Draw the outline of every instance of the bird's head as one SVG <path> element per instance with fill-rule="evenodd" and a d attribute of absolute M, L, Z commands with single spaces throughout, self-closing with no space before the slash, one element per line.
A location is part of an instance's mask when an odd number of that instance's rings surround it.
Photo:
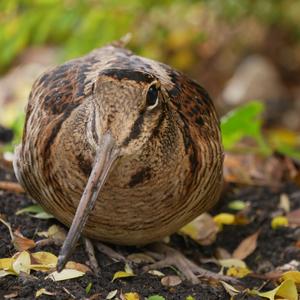
<path fill-rule="evenodd" d="M 164 90 L 159 80 L 154 75 L 139 71 L 129 71 L 122 69 L 108 69 L 101 72 L 93 86 L 90 104 L 93 110 L 88 116 L 87 129 L 87 136 L 91 144 L 95 150 L 95 157 L 93 166 L 87 184 L 83 193 L 70 229 L 60 254 L 57 269 L 62 270 L 81 233 L 84 226 L 98 196 L 111 170 L 120 157 L 133 155 L 137 154 L 156 132 L 162 123 L 165 113 L 167 94 Z"/>
<path fill-rule="evenodd" d="M 94 98 L 97 114 L 96 118 L 99 123 L 99 141 L 103 135 L 110 135 L 120 155 L 133 155 L 140 150 L 152 135 L 161 116 L 165 100 L 167 96 L 164 92 L 160 82 L 157 78 L 150 74 L 139 71 L 116 69 L 111 69 L 102 71 L 94 87 Z"/>

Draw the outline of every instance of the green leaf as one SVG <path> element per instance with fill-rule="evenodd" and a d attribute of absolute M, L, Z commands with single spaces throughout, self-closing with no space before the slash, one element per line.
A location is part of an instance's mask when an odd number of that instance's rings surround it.
<path fill-rule="evenodd" d="M 25 213 L 31 213 L 30 216 L 35 218 L 42 219 L 47 219 L 54 218 L 54 216 L 44 211 L 44 210 L 41 206 L 36 204 L 37 205 L 32 205 L 19 210 L 14 214 L 19 215 Z"/>
<path fill-rule="evenodd" d="M 260 152 L 267 155 L 271 153 L 271 149 L 265 142 L 261 132 L 262 122 L 261 115 L 264 110 L 264 106 L 261 102 L 257 101 L 252 101 L 230 112 L 221 119 L 221 129 L 222 133 L 223 143 L 225 150 L 232 150 L 238 141 L 240 141 L 242 138 L 249 137 L 253 138 L 257 143 Z"/>
<path fill-rule="evenodd" d="M 89 283 L 86 288 L 85 290 L 86 294 L 89 294 L 92 287 L 92 282 L 89 282 Z"/>
<path fill-rule="evenodd" d="M 147 300 L 166 300 L 163 296 L 159 295 L 153 295 L 149 297 L 148 296 Z"/>
<path fill-rule="evenodd" d="M 18 215 L 25 213 L 35 213 L 35 214 L 39 213 L 44 212 L 43 208 L 39 205 L 33 205 L 26 207 L 17 211 L 15 214 Z"/>

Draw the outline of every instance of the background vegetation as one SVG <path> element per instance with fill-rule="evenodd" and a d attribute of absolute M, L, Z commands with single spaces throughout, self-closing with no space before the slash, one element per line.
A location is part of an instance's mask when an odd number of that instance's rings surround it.
<path fill-rule="evenodd" d="M 48 53 L 39 49 L 51 49 L 55 54 L 48 64 L 55 64 L 84 54 L 93 49 L 118 39 L 130 32 L 132 36 L 129 47 L 139 54 L 165 62 L 191 75 L 207 88 L 215 100 L 221 115 L 230 109 L 222 101 L 222 92 L 226 84 L 244 58 L 254 53 L 264 55 L 277 68 L 283 83 L 288 89 L 285 101 L 299 102 L 299 91 L 295 92 L 299 84 L 300 64 L 300 22 L 300 2 L 291 0 L 259 0 L 238 0 L 182 1 L 178 0 L 146 1 L 133 0 L 129 1 L 111 0 L 12 0 L 0 2 L 0 73 L 5 78 L 6 74 L 16 67 L 34 62 L 35 53 L 29 52 L 37 48 L 38 55 L 46 57 Z M 0 123 L 14 128 L 19 140 L 24 115 L 23 108 L 33 79 L 38 75 L 39 71 L 32 78 L 26 86 L 16 85 L 6 98 L 1 101 Z M 295 148 L 297 153 L 300 142 L 298 133 L 300 125 L 292 126 L 293 133 L 284 134 L 284 139 Z M 280 121 L 274 127 L 283 127 Z M 30 59 L 24 54 L 31 53 Z M 17 104 L 12 105 L 15 99 Z"/>

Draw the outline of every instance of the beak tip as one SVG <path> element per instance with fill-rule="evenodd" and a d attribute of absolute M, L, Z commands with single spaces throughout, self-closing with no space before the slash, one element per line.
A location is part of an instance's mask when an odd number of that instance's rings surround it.
<path fill-rule="evenodd" d="M 63 270 L 66 263 L 66 256 L 64 255 L 59 255 L 56 269 L 57 269 L 58 272 L 61 272 Z"/>

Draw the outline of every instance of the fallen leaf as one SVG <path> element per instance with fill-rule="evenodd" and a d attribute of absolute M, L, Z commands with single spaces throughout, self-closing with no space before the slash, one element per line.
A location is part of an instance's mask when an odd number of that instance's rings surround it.
<path fill-rule="evenodd" d="M 182 228 L 181 227 L 180 232 L 185 234 L 192 238 L 194 240 L 201 245 L 205 246 L 210 245 L 216 240 L 217 234 L 219 230 L 218 226 L 212 217 L 207 213 L 203 213 L 198 217 L 194 220 Z"/>
<path fill-rule="evenodd" d="M 277 216 L 273 218 L 271 222 L 271 227 L 274 229 L 278 229 L 276 228 L 288 226 L 288 219 L 286 217 L 282 216 Z"/>
<path fill-rule="evenodd" d="M 30 255 L 27 251 L 23 251 L 19 253 L 13 258 L 16 258 L 12 265 L 12 267 L 13 271 L 17 274 L 20 274 L 20 272 L 24 272 L 25 273 L 30 274 L 30 266 L 31 262 Z"/>
<path fill-rule="evenodd" d="M 166 300 L 163 296 L 159 295 L 153 295 L 151 296 L 150 296 L 146 299 L 149 300 Z"/>
<path fill-rule="evenodd" d="M 236 201 L 232 201 L 228 204 L 228 208 L 229 208 L 233 210 L 239 211 L 245 209 L 247 205 L 246 204 L 246 203 L 240 200 L 234 200 Z"/>
<path fill-rule="evenodd" d="M 221 247 L 217 247 L 215 253 L 215 255 L 218 260 L 223 259 L 227 259 L 232 258 L 231 254 L 224 248 Z"/>
<path fill-rule="evenodd" d="M 300 209 L 297 209 L 292 211 L 287 214 L 288 224 L 291 225 L 300 226 Z"/>
<path fill-rule="evenodd" d="M 130 273 L 123 271 L 119 271 L 117 272 L 113 275 L 113 277 L 112 282 L 119 278 L 124 278 L 136 276 L 132 273 Z"/>
<path fill-rule="evenodd" d="M 36 298 L 37 298 L 41 296 L 41 295 L 45 295 L 52 296 L 57 295 L 53 292 L 50 292 L 45 289 L 46 288 L 43 288 L 39 289 L 37 292 L 36 290 L 35 297 Z"/>
<path fill-rule="evenodd" d="M 4 299 L 9 299 L 16 298 L 18 296 L 18 292 L 12 292 L 12 293 L 4 295 Z"/>
<path fill-rule="evenodd" d="M 14 272 L 10 271 L 0 270 L 0 278 L 10 275 L 18 275 Z"/>
<path fill-rule="evenodd" d="M 62 271 L 58 273 L 59 272 L 55 271 L 50 274 L 46 277 L 46 279 L 49 278 L 53 280 L 54 281 L 62 281 L 67 280 L 84 276 L 86 274 L 83 272 L 71 269 L 63 269 Z"/>
<path fill-rule="evenodd" d="M 284 193 L 280 195 L 280 199 L 278 207 L 282 209 L 287 213 L 290 211 L 290 200 L 288 195 Z"/>
<path fill-rule="evenodd" d="M 166 275 L 160 271 L 156 270 L 149 270 L 148 273 L 155 276 L 162 277 Z"/>
<path fill-rule="evenodd" d="M 170 275 L 163 277 L 161 280 L 161 284 L 164 286 L 170 287 L 179 285 L 182 281 L 180 277 L 175 275 Z"/>
<path fill-rule="evenodd" d="M 284 273 L 283 273 L 281 277 L 281 279 L 286 280 L 291 280 L 297 284 L 300 284 L 300 272 L 298 271 L 288 271 Z"/>
<path fill-rule="evenodd" d="M 90 272 L 92 273 L 91 269 L 87 266 L 83 264 L 74 262 L 75 261 L 71 261 L 67 262 L 67 263 L 65 267 L 65 269 L 72 269 L 86 273 L 86 272 Z"/>
<path fill-rule="evenodd" d="M 14 261 L 14 259 L 12 258 L 3 258 L 1 259 L 0 260 L 0 269 L 5 270 L 12 270 L 12 264 Z"/>
<path fill-rule="evenodd" d="M 221 266 L 229 268 L 231 267 L 240 268 L 247 268 L 247 266 L 245 262 L 239 259 L 231 258 L 227 259 L 224 259 L 218 260 Z"/>
<path fill-rule="evenodd" d="M 233 297 L 239 294 L 240 292 L 240 291 L 236 289 L 236 288 L 229 284 L 223 281 L 220 281 L 220 282 L 223 286 L 227 293 L 232 297 Z"/>
<path fill-rule="evenodd" d="M 92 282 L 89 282 L 89 283 L 85 289 L 86 294 L 89 294 L 91 290 L 92 286 Z"/>
<path fill-rule="evenodd" d="M 143 253 L 135 253 L 127 256 L 127 258 L 128 260 L 133 262 L 137 264 L 146 263 L 154 263 L 155 261 L 152 257 Z"/>
<path fill-rule="evenodd" d="M 186 297 L 185 300 L 197 300 L 192 296 L 190 295 Z"/>
<path fill-rule="evenodd" d="M 140 298 L 139 294 L 135 292 L 128 292 L 130 293 L 126 293 L 122 295 L 123 297 L 123 299 L 122 298 L 122 296 L 121 299 L 123 300 L 124 299 L 125 300 L 139 300 Z"/>
<path fill-rule="evenodd" d="M 232 255 L 233 258 L 241 259 L 242 260 L 249 256 L 249 255 L 253 253 L 257 246 L 257 241 L 260 231 L 259 229 L 258 231 L 242 240 L 242 241 L 239 245 L 234 251 Z"/>
<path fill-rule="evenodd" d="M 114 290 L 109 292 L 105 299 L 110 300 L 114 298 L 117 294 L 118 290 L 116 289 Z"/>
<path fill-rule="evenodd" d="M 261 297 L 267 298 L 270 300 L 274 300 L 276 295 L 277 296 L 278 296 L 288 300 L 297 300 L 298 296 L 297 289 L 295 284 L 292 280 L 288 279 L 288 280 L 283 281 L 279 286 L 274 289 L 270 291 L 264 292 L 259 292 L 255 290 L 250 291 L 252 292 L 252 293 Z"/>
<path fill-rule="evenodd" d="M 225 213 L 220 213 L 213 217 L 213 219 L 218 225 L 220 229 L 221 229 L 223 225 L 231 225 L 235 223 L 235 216 L 233 214 Z"/>
<path fill-rule="evenodd" d="M 45 272 L 49 271 L 51 269 L 55 268 L 57 263 L 57 257 L 53 254 L 49 252 L 40 251 L 40 252 L 31 253 L 32 261 L 32 263 L 30 267 L 33 270 Z"/>
<path fill-rule="evenodd" d="M 49 238 L 53 240 L 55 244 L 60 245 L 63 243 L 66 238 L 66 233 L 64 229 L 60 226 L 56 225 L 53 225 L 49 227 L 47 231 L 39 232 L 38 233 L 37 232 L 38 236 Z"/>
<path fill-rule="evenodd" d="M 27 250 L 36 246 L 36 244 L 34 241 L 23 236 L 21 232 L 17 229 L 18 230 L 15 230 L 13 234 L 14 237 L 13 242 L 14 246 L 17 251 L 22 251 Z"/>
<path fill-rule="evenodd" d="M 133 270 L 132 269 L 129 265 L 129 264 L 126 263 L 124 269 L 126 273 L 129 273 L 134 274 Z"/>
<path fill-rule="evenodd" d="M 235 277 L 238 278 L 242 278 L 246 276 L 252 272 L 247 268 L 233 267 L 229 267 L 226 272 L 226 275 L 229 276 Z"/>
<path fill-rule="evenodd" d="M 31 205 L 22 209 L 20 209 L 14 214 L 19 215 L 25 213 L 32 213 L 36 214 L 42 212 L 44 212 L 43 208 L 39 205 L 35 204 L 36 205 Z"/>

